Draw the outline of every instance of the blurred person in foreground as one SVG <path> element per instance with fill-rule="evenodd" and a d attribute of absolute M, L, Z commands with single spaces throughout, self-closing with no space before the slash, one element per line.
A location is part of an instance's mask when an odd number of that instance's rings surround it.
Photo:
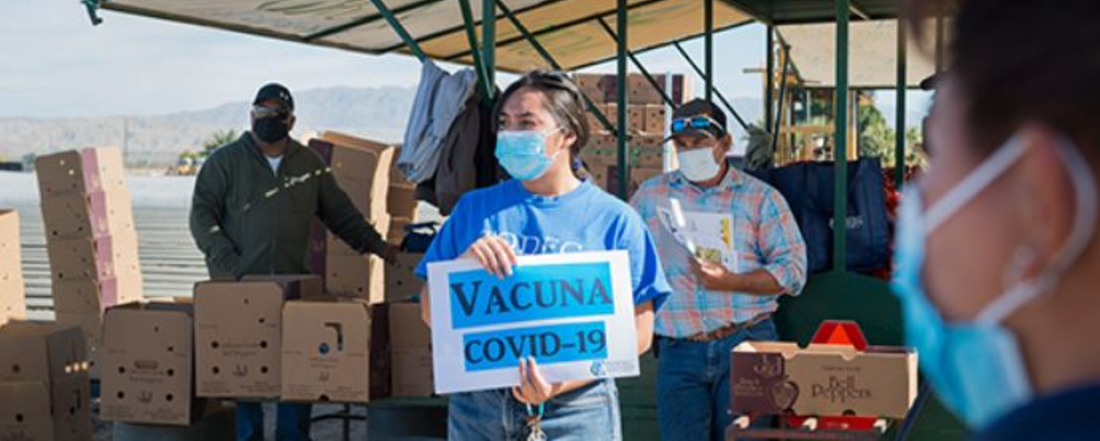
<path fill-rule="evenodd" d="M 895 288 L 903 307 L 907 342 L 918 350 L 921 369 L 943 402 L 973 430 L 977 439 L 1094 439 L 1100 434 L 1100 352 L 1094 349 L 1100 329 L 1100 240 L 1096 235 L 1098 206 L 1097 169 L 1100 165 L 1100 85 L 1100 55 L 1100 1 L 1078 0 L 1042 3 L 1021 0 L 909 1 L 907 14 L 919 38 L 928 33 L 927 20 L 942 11 L 949 13 L 950 65 L 936 80 L 937 96 L 928 125 L 930 164 L 920 182 L 906 187 L 899 218 Z"/>

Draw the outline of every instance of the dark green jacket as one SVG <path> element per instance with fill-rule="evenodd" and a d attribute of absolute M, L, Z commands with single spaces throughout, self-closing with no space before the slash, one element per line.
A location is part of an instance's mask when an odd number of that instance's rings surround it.
<path fill-rule="evenodd" d="M 336 182 L 329 169 L 317 153 L 290 140 L 276 175 L 247 131 L 240 139 L 218 149 L 208 158 L 197 177 L 190 216 L 190 228 L 193 237 L 205 257 L 211 278 L 239 277 L 252 274 L 302 274 L 311 272 L 309 261 L 309 244 L 312 218 L 317 217 L 336 235 L 353 248 L 363 253 L 381 254 L 385 246 L 384 239 L 364 218 Z"/>

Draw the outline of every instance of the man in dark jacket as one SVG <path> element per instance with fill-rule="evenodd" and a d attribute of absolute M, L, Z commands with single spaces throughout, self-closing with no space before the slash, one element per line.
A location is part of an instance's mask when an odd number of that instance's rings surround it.
<path fill-rule="evenodd" d="M 254 101 L 251 113 L 252 129 L 236 141 L 217 149 L 207 160 L 197 178 L 189 221 L 192 235 L 205 257 L 211 278 L 236 280 L 246 275 L 304 274 L 311 273 L 308 248 L 312 218 L 317 217 L 336 235 L 358 252 L 378 255 L 392 262 L 397 253 L 397 247 L 386 243 L 378 231 L 368 223 L 337 184 L 329 169 L 317 153 L 302 146 L 288 136 L 295 122 L 293 98 L 283 85 L 269 84 L 260 89 Z M 276 439 L 283 440 L 307 440 L 309 432 L 310 404 L 279 403 Z M 237 440 L 263 440 L 263 413 L 260 403 L 237 403 Z"/>

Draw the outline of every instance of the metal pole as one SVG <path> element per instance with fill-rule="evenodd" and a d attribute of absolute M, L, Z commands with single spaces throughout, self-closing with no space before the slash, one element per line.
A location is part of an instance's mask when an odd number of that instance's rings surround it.
<path fill-rule="evenodd" d="M 847 215 L 847 144 L 848 122 L 848 98 L 849 90 L 848 79 L 849 11 L 849 0 L 836 0 L 836 99 L 834 141 L 834 184 L 833 261 L 834 271 L 844 271 L 846 267 L 846 237 Z"/>
<path fill-rule="evenodd" d="M 383 0 L 371 0 L 374 5 L 383 16 L 391 27 L 398 35 L 409 47 L 411 52 L 422 62 L 428 59 L 416 41 L 407 31 L 388 7 L 384 4 Z"/>
<path fill-rule="evenodd" d="M 489 83 L 481 57 L 475 29 L 475 24 L 469 0 L 459 0 L 462 15 L 467 38 L 470 46 L 473 65 L 478 78 L 480 87 L 486 100 L 491 100 L 494 86 Z"/>
<path fill-rule="evenodd" d="M 706 92 L 705 97 L 708 102 L 712 102 L 713 98 L 714 75 L 713 58 L 714 52 L 713 48 L 714 10 L 713 0 L 704 0 L 704 22 L 705 27 L 704 40 L 705 52 Z"/>
<path fill-rule="evenodd" d="M 617 0 L 616 22 L 617 30 L 617 88 L 618 134 L 617 138 L 618 144 L 618 183 L 618 194 L 623 199 L 627 199 L 629 176 L 629 169 L 627 159 L 628 151 L 627 147 L 628 137 L 627 127 L 628 119 L 628 102 L 627 59 L 626 54 L 628 50 L 628 0 Z"/>
<path fill-rule="evenodd" d="M 776 112 L 774 122 L 774 128 L 771 133 L 772 137 L 772 151 L 774 156 L 777 148 L 780 135 L 780 131 L 783 119 L 782 115 L 784 111 L 784 98 L 787 87 L 787 83 L 786 79 L 788 74 L 788 69 L 790 65 L 789 56 L 789 47 L 784 46 L 784 56 L 781 80 L 777 103 L 776 104 Z"/>
<path fill-rule="evenodd" d="M 907 44 L 905 24 L 905 19 L 898 19 L 897 24 L 897 50 L 896 118 L 895 126 L 896 134 L 895 159 L 895 188 L 899 190 L 903 187 L 905 170 L 906 130 L 907 82 Z"/>
<path fill-rule="evenodd" d="M 731 113 L 742 128 L 743 129 L 747 130 L 748 126 L 744 120 L 725 97 L 719 89 L 713 87 L 714 94 L 724 106 Z M 704 76 L 703 72 L 678 41 L 674 41 L 673 45 L 685 60 L 699 76 Z"/>
<path fill-rule="evenodd" d="M 506 17 L 512 24 L 544 60 L 555 70 L 561 70 L 561 66 L 546 49 L 530 32 L 523 24 L 504 3 L 500 3 L 499 6 Z M 589 111 L 593 113 L 602 126 L 608 131 L 617 135 L 618 131 L 610 122 L 604 114 L 586 94 L 581 93 L 581 96 L 584 100 Z"/>
<path fill-rule="evenodd" d="M 486 80 L 490 86 L 495 86 L 495 72 L 496 68 L 495 61 L 496 29 L 496 0 L 483 0 L 482 21 L 482 57 L 484 65 Z M 490 93 L 490 103 L 494 98 Z"/>
<path fill-rule="evenodd" d="M 659 92 L 664 102 L 673 108 L 677 107 L 670 95 L 671 87 L 666 89 L 663 85 L 660 85 L 635 55 L 633 51 L 627 50 L 626 54 L 635 67 L 651 85 L 655 89 Z M 605 31 L 612 39 L 618 41 L 615 33 L 602 17 L 597 19 L 598 22 Z"/>
<path fill-rule="evenodd" d="M 765 85 L 765 98 L 764 102 L 765 128 L 772 127 L 774 79 L 774 27 L 768 24 L 766 32 L 766 64 L 765 68 L 766 72 Z"/>

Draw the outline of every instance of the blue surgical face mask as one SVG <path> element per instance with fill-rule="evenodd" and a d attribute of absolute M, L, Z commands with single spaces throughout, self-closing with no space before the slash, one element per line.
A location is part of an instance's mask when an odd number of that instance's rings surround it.
<path fill-rule="evenodd" d="M 557 128 L 546 131 L 502 131 L 498 133 L 495 154 L 502 167 L 515 179 L 525 181 L 537 179 L 546 173 L 562 151 L 558 152 L 551 156 L 545 154 L 547 137 L 561 128 Z"/>
<path fill-rule="evenodd" d="M 1039 275 L 1025 280 L 1021 274 L 1024 265 L 1011 265 L 1006 272 L 1006 290 L 971 320 L 947 323 L 929 300 L 923 284 L 926 239 L 942 224 L 972 200 L 1023 156 L 1026 146 L 1018 136 L 1009 141 L 936 203 L 923 210 L 921 196 L 914 186 L 908 187 L 900 208 L 896 242 L 896 259 L 893 289 L 901 301 L 907 344 L 917 350 L 921 369 L 946 405 L 972 428 L 982 428 L 1031 399 L 1033 392 L 1017 338 L 1001 323 L 1024 304 L 1055 288 L 1062 275 L 1084 252 L 1092 238 L 1097 215 L 1097 190 L 1092 171 L 1075 147 L 1065 141 L 1058 149 L 1059 156 L 1070 173 L 1076 196 L 1076 217 L 1072 231 L 1056 257 Z M 1017 260 L 1030 260 L 1029 254 L 1021 252 Z"/>

